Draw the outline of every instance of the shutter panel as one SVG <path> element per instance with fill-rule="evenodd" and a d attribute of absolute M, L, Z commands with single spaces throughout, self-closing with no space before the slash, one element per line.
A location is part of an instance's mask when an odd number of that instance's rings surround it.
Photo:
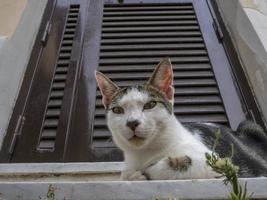
<path fill-rule="evenodd" d="M 32 53 L 32 58 L 35 62 L 30 61 L 30 67 L 31 71 L 25 75 L 24 82 L 29 82 L 27 86 L 27 92 L 21 91 L 21 100 L 17 104 L 23 104 L 19 119 L 23 119 L 21 124 L 14 127 L 19 127 L 19 133 L 13 130 L 14 125 L 9 127 L 7 135 L 1 155 L 4 155 L 0 162 L 61 162 L 64 160 L 68 139 L 70 120 L 73 105 L 76 81 L 79 69 L 78 65 L 81 48 L 81 35 L 80 30 L 81 10 L 86 8 L 81 8 L 79 1 L 66 2 L 65 0 L 58 0 L 46 12 L 52 12 L 49 21 L 45 21 L 46 27 L 51 27 L 45 30 L 46 36 L 41 30 L 38 34 L 36 44 L 40 44 L 41 40 L 43 45 L 39 52 L 34 49 Z"/>
<path fill-rule="evenodd" d="M 211 122 L 224 124 L 228 124 L 228 121 L 220 94 L 209 58 L 192 3 L 172 4 L 144 4 L 120 4 L 105 5 L 103 17 L 99 67 L 98 70 L 102 72 L 114 81 L 120 86 L 125 86 L 143 83 L 148 80 L 151 75 L 154 68 L 162 57 L 170 56 L 173 65 L 175 93 L 174 112 L 178 119 L 183 123 L 196 122 Z M 114 145 L 110 139 L 110 133 L 106 126 L 105 111 L 101 101 L 101 94 L 97 89 L 95 116 L 93 138 L 93 148 L 113 148 Z"/>
<path fill-rule="evenodd" d="M 64 94 L 69 67 L 71 57 L 72 49 L 76 28 L 78 21 L 79 5 L 71 5 L 68 11 L 65 25 L 59 52 L 55 69 L 49 95 L 41 131 L 38 148 L 41 151 L 54 151 L 58 126 L 61 112 Z"/>

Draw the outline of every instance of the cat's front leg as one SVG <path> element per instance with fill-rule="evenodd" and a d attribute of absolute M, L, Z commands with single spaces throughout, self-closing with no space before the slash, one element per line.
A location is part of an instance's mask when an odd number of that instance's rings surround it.
<path fill-rule="evenodd" d="M 165 180 L 178 179 L 183 179 L 186 174 L 188 174 L 189 168 L 191 167 L 192 163 L 192 159 L 188 156 L 173 156 L 169 157 L 166 157 L 159 161 L 151 165 L 147 168 L 145 169 L 145 173 L 144 173 L 149 179 L 154 180 L 162 180 L 167 179 Z"/>
<path fill-rule="evenodd" d="M 168 157 L 166 160 L 166 161 L 170 167 L 174 170 L 177 170 L 181 172 L 186 171 L 187 171 L 187 170 L 192 164 L 192 159 L 188 156 L 178 156 L 174 157 Z"/>
<path fill-rule="evenodd" d="M 154 164 L 146 168 L 144 174 L 151 180 L 170 180 L 185 179 L 208 178 L 213 178 L 219 175 L 215 173 L 206 163 L 205 157 L 203 156 L 190 156 L 184 155 L 186 156 L 176 156 L 166 157 L 160 160 Z"/>
<path fill-rule="evenodd" d="M 130 181 L 134 181 L 147 180 L 147 177 L 144 175 L 143 174 L 141 171 L 125 170 L 126 171 L 122 171 L 121 175 L 121 179 L 124 180 Z"/>

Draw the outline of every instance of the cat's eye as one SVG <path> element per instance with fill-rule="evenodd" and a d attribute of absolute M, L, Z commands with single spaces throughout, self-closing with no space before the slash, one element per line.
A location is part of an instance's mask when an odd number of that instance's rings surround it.
<path fill-rule="evenodd" d="M 124 109 L 121 107 L 117 106 L 112 108 L 113 113 L 119 114 L 123 114 L 124 113 Z"/>
<path fill-rule="evenodd" d="M 150 109 L 154 108 L 157 104 L 157 102 L 155 101 L 150 101 L 144 105 L 143 109 L 145 110 L 146 109 Z"/>

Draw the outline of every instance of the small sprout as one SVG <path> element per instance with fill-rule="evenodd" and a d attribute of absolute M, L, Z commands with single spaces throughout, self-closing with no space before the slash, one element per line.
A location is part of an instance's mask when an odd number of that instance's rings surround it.
<path fill-rule="evenodd" d="M 239 169 L 239 167 L 233 164 L 232 161 L 234 150 L 232 143 L 231 146 L 231 157 L 219 158 L 215 152 L 216 147 L 218 144 L 221 137 L 220 130 L 218 129 L 217 133 L 216 131 L 216 136 L 213 148 L 212 147 L 212 152 L 211 154 L 207 153 L 205 154 L 206 158 L 206 162 L 208 166 L 209 166 L 217 173 L 221 175 L 221 177 L 225 177 L 224 181 L 223 179 L 224 184 L 226 184 L 230 183 L 233 191 L 230 194 L 229 199 L 232 200 L 249 200 L 249 198 L 253 195 L 251 194 L 248 198 L 247 193 L 247 187 L 246 183 L 244 187 L 243 187 L 239 184 L 237 176 Z"/>
<path fill-rule="evenodd" d="M 47 200 L 54 200 L 55 198 L 55 188 L 51 185 L 50 184 L 48 189 L 47 196 Z"/>

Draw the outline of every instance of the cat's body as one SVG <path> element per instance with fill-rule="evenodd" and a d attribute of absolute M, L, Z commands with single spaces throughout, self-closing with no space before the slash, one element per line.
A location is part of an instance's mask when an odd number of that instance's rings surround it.
<path fill-rule="evenodd" d="M 210 153 L 212 152 L 203 144 L 198 136 L 194 136 L 177 121 L 174 115 L 167 119 L 169 120 L 163 121 L 163 126 L 156 138 L 145 148 L 141 150 L 124 147 L 119 144 L 120 142 L 115 139 L 117 145 L 122 149 L 123 149 L 125 161 L 125 170 L 123 173 L 123 179 L 129 180 L 144 179 L 144 177 L 135 175 L 131 177 L 134 171 L 139 171 L 148 179 L 156 180 L 165 179 L 176 179 L 199 178 L 211 178 L 217 175 L 206 165 L 205 156 L 206 151 Z M 169 165 L 169 157 L 174 158 L 181 158 L 187 156 L 191 159 L 191 163 L 187 170 L 182 171 L 175 169 Z"/>
<path fill-rule="evenodd" d="M 169 59 L 163 59 L 157 67 L 154 72 L 148 83 L 142 86 L 136 86 L 120 88 L 109 79 L 99 72 L 96 73 L 96 78 L 103 97 L 103 103 L 107 111 L 107 120 L 109 129 L 111 130 L 113 139 L 119 148 L 123 151 L 125 160 L 125 169 L 122 173 L 122 180 L 143 180 L 150 179 L 154 180 L 165 179 L 211 178 L 218 176 L 206 164 L 205 153 L 211 153 L 210 147 L 202 140 L 203 136 L 211 138 L 218 128 L 213 125 L 198 124 L 198 128 L 191 126 L 186 128 L 177 120 L 172 111 L 174 99 L 173 74 L 171 64 Z M 263 171 L 267 169 L 267 162 L 259 158 Z"/>

